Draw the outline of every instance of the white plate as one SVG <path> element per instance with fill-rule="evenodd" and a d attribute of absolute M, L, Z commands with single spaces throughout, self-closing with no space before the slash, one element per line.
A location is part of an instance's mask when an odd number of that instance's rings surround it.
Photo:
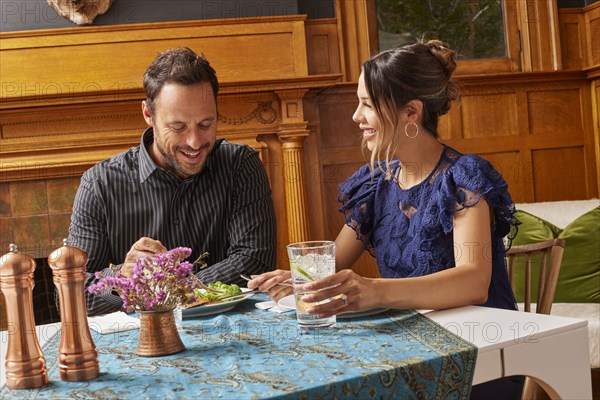
<path fill-rule="evenodd" d="M 217 304 L 201 305 L 196 306 L 190 308 L 182 309 L 182 317 L 186 318 L 204 316 L 220 313 L 231 310 L 239 303 L 244 300 L 253 296 L 256 292 L 245 294 L 240 294 L 241 298 L 226 302 Z M 248 292 L 251 290 L 247 288 L 241 288 L 242 292 Z"/>
<path fill-rule="evenodd" d="M 375 309 L 353 312 L 349 312 L 341 313 L 336 316 L 339 318 L 354 318 L 376 314 L 388 310 L 387 308 L 375 308 Z M 296 310 L 294 295 L 290 295 L 283 298 L 278 301 L 278 305 L 286 309 L 291 310 Z"/>

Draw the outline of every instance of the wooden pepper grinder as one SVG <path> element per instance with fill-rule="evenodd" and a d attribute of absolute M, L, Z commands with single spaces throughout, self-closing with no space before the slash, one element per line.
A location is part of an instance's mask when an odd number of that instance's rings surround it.
<path fill-rule="evenodd" d="M 8 329 L 8 340 L 6 358 L 6 384 L 9 389 L 26 389 L 39 387 L 47 384 L 48 380 L 45 360 L 36 335 L 33 311 L 32 291 L 34 282 L 33 275 L 35 268 L 35 261 L 29 256 L 20 252 L 15 244 L 10 244 L 8 253 L 3 255 L 0 261 L 0 287 L 5 296 L 7 313 Z"/>
<path fill-rule="evenodd" d="M 61 339 L 58 357 L 61 379 L 65 381 L 82 381 L 92 379 L 99 375 L 98 353 L 91 336 L 87 320 L 86 304 L 84 290 L 86 275 L 85 267 L 88 260 L 87 254 L 79 248 L 68 246 L 67 239 L 63 239 L 63 246 L 51 253 L 48 259 L 49 264 L 53 271 L 53 279 L 58 291 L 60 306 L 61 328 Z"/>

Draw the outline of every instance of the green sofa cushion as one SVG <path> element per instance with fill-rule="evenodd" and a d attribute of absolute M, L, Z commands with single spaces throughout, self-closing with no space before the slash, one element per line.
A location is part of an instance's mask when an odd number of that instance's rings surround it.
<path fill-rule="evenodd" d="M 518 234 L 513 240 L 513 245 L 524 245 L 553 239 L 557 237 L 561 230 L 549 222 L 542 219 L 541 218 L 522 210 L 516 210 L 515 217 L 522 223 L 518 227 Z"/>
<path fill-rule="evenodd" d="M 600 207 L 597 207 L 577 218 L 562 230 L 550 223 L 538 217 L 519 209 L 515 215 L 521 222 L 518 233 L 513 241 L 513 245 L 524 245 L 553 239 L 558 237 L 566 240 L 566 245 L 554 299 L 554 303 L 581 303 L 600 302 Z M 524 259 L 515 259 L 515 297 L 518 302 L 522 302 L 524 297 Z M 537 282 L 539 259 L 535 256 L 532 260 L 532 299 L 537 298 Z"/>
<path fill-rule="evenodd" d="M 566 245 L 554 302 L 581 303 L 600 302 L 600 207 L 596 207 L 578 218 L 564 228 L 558 237 L 566 240 Z"/>

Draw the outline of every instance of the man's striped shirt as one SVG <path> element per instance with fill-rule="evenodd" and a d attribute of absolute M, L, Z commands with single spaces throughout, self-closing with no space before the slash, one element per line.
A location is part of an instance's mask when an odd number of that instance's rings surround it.
<path fill-rule="evenodd" d="M 188 261 L 193 261 L 206 251 L 210 254 L 204 259 L 209 267 L 195 272 L 203 282 L 210 283 L 219 280 L 226 283 L 242 283 L 239 273 L 258 274 L 274 269 L 276 250 L 275 215 L 267 176 L 256 151 L 246 145 L 230 143 L 219 138 L 202 171 L 198 174 L 183 180 L 171 172 L 157 166 L 148 154 L 147 148 L 153 142 L 153 131 L 149 127 L 142 136 L 141 145 L 99 163 L 84 173 L 75 198 L 70 229 L 69 244 L 85 250 L 89 256 L 87 285 L 96 281 L 93 272 L 106 270 L 110 264 L 122 264 L 132 245 L 143 236 L 159 240 L 168 250 L 177 247 L 190 247 L 193 252 Z M 120 298 L 110 292 L 93 295 L 86 292 L 88 315 L 98 315 L 119 310 L 122 303 Z"/>

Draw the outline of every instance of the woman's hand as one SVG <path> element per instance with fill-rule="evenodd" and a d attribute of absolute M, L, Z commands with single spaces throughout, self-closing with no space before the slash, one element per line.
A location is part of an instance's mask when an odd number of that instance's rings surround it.
<path fill-rule="evenodd" d="M 291 283 L 291 276 L 290 271 L 277 269 L 279 270 L 272 271 L 258 275 L 252 275 L 252 280 L 248 281 L 247 285 L 249 289 L 259 288 L 259 290 L 265 292 L 276 302 L 285 297 L 293 293 L 292 287 L 279 285 L 277 283 L 286 282 Z"/>
<path fill-rule="evenodd" d="M 162 244 L 160 241 L 147 237 L 143 237 L 136 241 L 132 246 L 127 255 L 124 263 L 120 270 L 123 275 L 129 278 L 133 275 L 133 270 L 136 259 L 153 255 L 164 253 L 168 251 Z"/>
<path fill-rule="evenodd" d="M 380 306 L 379 301 L 381 294 L 376 292 L 377 280 L 363 277 L 350 270 L 342 270 L 331 276 L 312 282 L 304 284 L 303 290 L 316 293 L 304 295 L 301 300 L 308 303 L 315 303 L 323 301 L 327 299 L 333 299 L 330 301 L 322 304 L 311 306 L 306 311 L 311 314 L 318 314 L 319 318 L 325 318 L 343 312 L 368 310 Z"/>

